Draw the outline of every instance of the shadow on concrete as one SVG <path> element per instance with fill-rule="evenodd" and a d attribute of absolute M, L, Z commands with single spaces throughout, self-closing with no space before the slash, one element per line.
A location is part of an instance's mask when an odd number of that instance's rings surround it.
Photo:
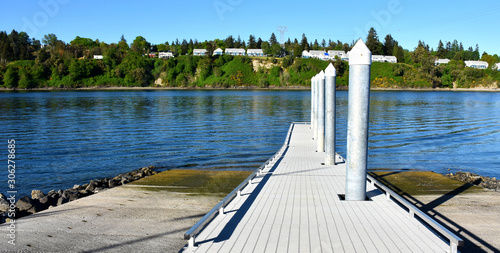
<path fill-rule="evenodd" d="M 369 171 L 369 174 L 378 181 L 382 183 L 397 193 L 432 218 L 438 217 L 449 224 L 446 224 L 435 218 L 435 221 L 462 238 L 464 241 L 464 246 L 458 249 L 462 252 L 476 252 L 480 253 L 489 251 L 480 248 L 467 238 L 459 235 L 466 235 L 480 243 L 483 246 L 489 250 L 495 252 L 500 252 L 500 249 L 498 249 L 484 240 L 458 224 L 437 211 L 433 209 L 444 203 L 461 193 L 472 187 L 479 182 L 469 183 L 465 183 L 459 187 L 426 204 L 425 204 L 384 179 L 385 176 L 401 173 L 400 171 L 396 171 L 381 176 Z"/>
<path fill-rule="evenodd" d="M 116 248 L 127 248 L 127 245 L 130 245 L 150 240 L 168 235 L 172 234 L 181 233 L 189 229 L 189 227 L 185 228 L 179 229 L 176 230 L 144 237 L 138 238 L 140 239 L 130 240 L 125 242 L 121 242 L 102 247 L 94 249 L 84 251 L 80 251 L 83 253 L 100 252 L 106 252 Z"/>

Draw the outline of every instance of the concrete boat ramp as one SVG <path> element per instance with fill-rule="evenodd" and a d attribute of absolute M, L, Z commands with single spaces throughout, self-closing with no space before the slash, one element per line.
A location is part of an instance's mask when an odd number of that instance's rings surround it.
<path fill-rule="evenodd" d="M 435 229 L 421 218 L 417 218 L 419 212 L 396 202 L 392 192 L 381 190 L 371 178 L 367 187 L 368 201 L 345 201 L 340 198 L 345 191 L 346 166 L 343 162 L 330 166 L 324 165 L 325 153 L 315 152 L 316 143 L 311 138 L 312 132 L 308 124 L 292 124 L 286 141 L 280 152 L 256 173 L 227 203 L 219 203 L 220 197 L 199 197 L 164 191 L 149 191 L 133 186 L 121 186 L 20 219 L 16 221 L 16 245 L 8 244 L 9 224 L 0 225 L 0 252 L 176 252 L 397 252 L 448 252 L 457 250 L 453 245 L 454 237 Z"/>

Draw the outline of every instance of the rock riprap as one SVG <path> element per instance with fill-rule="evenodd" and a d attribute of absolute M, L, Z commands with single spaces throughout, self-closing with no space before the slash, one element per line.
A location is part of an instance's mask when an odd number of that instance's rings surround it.
<path fill-rule="evenodd" d="M 57 191 L 53 190 L 50 191 L 46 194 L 39 190 L 33 190 L 31 193 L 31 197 L 25 196 L 17 200 L 16 205 L 16 218 L 18 218 L 39 212 L 49 208 L 52 206 L 58 206 L 74 200 L 94 194 L 104 190 L 132 182 L 145 177 L 157 174 L 154 170 L 154 165 L 149 167 L 145 167 L 128 173 L 121 174 L 111 179 L 106 178 L 98 180 L 92 180 L 88 183 L 83 185 L 75 185 L 71 188 Z M 4 223 L 7 217 L 7 212 L 9 209 L 9 203 L 7 198 L 2 194 L 0 194 L 0 223 Z"/>

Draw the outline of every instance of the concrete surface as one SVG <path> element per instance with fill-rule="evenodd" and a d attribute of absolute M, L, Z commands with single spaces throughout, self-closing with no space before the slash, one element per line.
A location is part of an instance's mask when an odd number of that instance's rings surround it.
<path fill-rule="evenodd" d="M 165 252 L 178 252 L 186 243 L 182 235 L 221 200 L 219 196 L 188 195 L 188 194 L 164 191 L 159 188 L 151 189 L 127 185 L 118 187 L 56 207 L 16 220 L 15 245 L 9 244 L 9 224 L 0 224 L 0 252 Z"/>

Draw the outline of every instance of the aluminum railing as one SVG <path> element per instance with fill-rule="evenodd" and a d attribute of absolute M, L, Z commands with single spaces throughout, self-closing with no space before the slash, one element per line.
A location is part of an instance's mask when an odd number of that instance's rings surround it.
<path fill-rule="evenodd" d="M 278 152 L 277 152 L 257 169 L 239 185 L 221 201 L 199 221 L 190 229 L 184 234 L 184 239 L 188 240 L 188 247 L 195 247 L 195 239 L 198 234 L 219 214 L 220 215 L 224 214 L 224 208 L 236 197 L 241 195 L 241 191 L 248 185 L 253 183 L 253 179 L 259 176 L 264 170 L 272 168 L 278 159 L 279 160 L 281 158 L 289 145 L 290 138 L 293 128 L 295 124 L 310 124 L 305 122 L 293 122 L 290 127 L 283 145 Z"/>
<path fill-rule="evenodd" d="M 416 216 L 429 228 L 440 234 L 448 239 L 450 243 L 450 253 L 458 253 L 458 247 L 464 246 L 464 241 L 453 233 L 430 217 L 412 204 L 402 197 L 397 194 L 386 186 L 378 181 L 370 175 L 367 175 L 367 178 L 374 187 L 376 187 L 385 193 L 387 199 L 391 199 L 397 202 L 401 205 L 408 209 L 408 214 L 410 218 L 414 218 Z"/>

